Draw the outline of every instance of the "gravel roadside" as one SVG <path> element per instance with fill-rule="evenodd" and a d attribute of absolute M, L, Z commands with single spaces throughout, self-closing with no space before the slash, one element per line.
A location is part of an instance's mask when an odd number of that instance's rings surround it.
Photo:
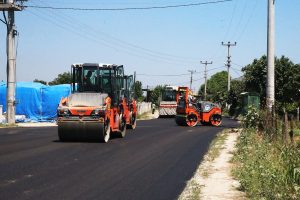
<path fill-rule="evenodd" d="M 224 140 L 220 142 L 217 141 L 210 149 L 208 153 L 204 158 L 204 160 L 199 166 L 193 177 L 188 181 L 186 186 L 179 198 L 181 200 L 191 199 L 192 200 L 200 199 L 211 200 L 232 200 L 247 199 L 244 193 L 240 191 L 238 191 L 239 183 L 238 181 L 234 180 L 231 174 L 232 165 L 230 161 L 233 155 L 235 148 L 236 141 L 241 131 L 237 129 L 233 129 L 222 133 Z M 211 151 L 216 148 L 220 150 L 216 158 L 211 159 Z"/>

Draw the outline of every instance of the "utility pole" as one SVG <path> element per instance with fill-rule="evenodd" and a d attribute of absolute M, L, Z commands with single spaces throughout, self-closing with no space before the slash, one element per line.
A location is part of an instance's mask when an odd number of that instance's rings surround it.
<path fill-rule="evenodd" d="M 194 73 L 197 71 L 193 70 L 189 70 L 187 71 L 191 73 L 190 82 L 190 90 L 192 90 L 193 74 Z"/>
<path fill-rule="evenodd" d="M 270 112 L 275 103 L 275 0 L 268 0 L 268 20 L 267 49 L 267 90 L 266 94 L 267 106 Z"/>
<path fill-rule="evenodd" d="M 214 62 L 210 61 L 212 62 L 204 61 L 206 62 L 200 61 L 200 63 L 205 65 L 205 69 L 204 74 L 205 81 L 204 94 L 204 100 L 208 99 L 207 98 L 207 66 L 208 64 L 212 64 Z"/>
<path fill-rule="evenodd" d="M 0 4 L 0 10 L 5 11 L 7 11 L 7 20 L 5 16 L 5 23 L 7 27 L 7 93 L 6 97 L 7 105 L 6 113 L 7 123 L 10 124 L 15 124 L 15 98 L 16 76 L 16 59 L 15 38 L 16 34 L 17 36 L 17 31 L 15 25 L 14 12 L 17 11 L 21 11 L 24 7 L 16 4 L 15 5 L 15 0 L 5 0 L 7 1 L 2 1 Z M 23 3 L 23 1 L 20 2 Z"/>
<path fill-rule="evenodd" d="M 235 42 L 236 43 L 232 43 L 228 42 L 227 44 L 223 42 L 222 43 L 223 46 L 227 46 L 228 50 L 227 55 L 227 62 L 226 67 L 227 65 L 228 79 L 228 91 L 230 91 L 230 72 L 231 62 L 230 47 L 232 46 L 236 46 L 237 43 Z"/>

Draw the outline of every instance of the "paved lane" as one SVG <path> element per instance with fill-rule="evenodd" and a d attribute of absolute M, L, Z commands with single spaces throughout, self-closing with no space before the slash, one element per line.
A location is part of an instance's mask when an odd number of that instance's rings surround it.
<path fill-rule="evenodd" d="M 113 138 L 108 144 L 98 143 L 71 142 L 63 143 L 57 140 L 56 127 L 32 128 L 22 128 L 0 129 L 0 199 L 102 199 L 176 199 L 185 186 L 185 182 L 190 179 L 216 133 L 225 128 L 237 126 L 236 122 L 228 119 L 224 119 L 223 126 L 219 127 L 200 126 L 192 128 L 175 126 L 174 119 L 156 119 L 158 120 L 139 121 L 136 131 L 128 130 L 125 139 Z"/>

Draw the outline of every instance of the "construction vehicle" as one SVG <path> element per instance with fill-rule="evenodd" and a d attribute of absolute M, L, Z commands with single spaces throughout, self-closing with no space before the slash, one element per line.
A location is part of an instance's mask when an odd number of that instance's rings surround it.
<path fill-rule="evenodd" d="M 189 88 L 187 87 L 179 87 L 178 90 L 178 95 L 177 100 L 178 98 L 175 120 L 177 124 L 177 125 L 184 126 L 194 127 L 195 126 L 200 122 L 204 125 L 208 125 L 217 126 L 221 125 L 222 121 L 222 116 L 221 109 L 217 104 L 210 102 L 206 101 L 194 100 L 189 93 Z"/>
<path fill-rule="evenodd" d="M 167 116 L 175 116 L 176 114 L 177 102 L 177 98 L 176 100 L 177 94 L 178 86 L 166 86 L 165 90 L 162 92 L 161 99 L 159 103 L 159 115 L 160 117 Z"/>
<path fill-rule="evenodd" d="M 62 99 L 58 106 L 57 113 L 58 136 L 61 141 L 76 140 L 95 140 L 107 143 L 109 140 L 112 133 L 120 137 L 125 137 L 127 127 L 134 129 L 136 126 L 136 101 L 132 97 L 132 92 L 133 80 L 132 76 L 124 76 L 124 69 L 122 65 L 101 64 L 89 63 L 85 63 L 83 64 L 73 64 L 71 68 L 72 84 L 71 82 L 72 92 L 68 97 Z"/>

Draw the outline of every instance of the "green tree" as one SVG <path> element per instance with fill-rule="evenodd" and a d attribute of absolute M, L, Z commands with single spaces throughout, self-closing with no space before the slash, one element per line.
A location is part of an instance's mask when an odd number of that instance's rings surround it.
<path fill-rule="evenodd" d="M 42 80 L 36 79 L 34 79 L 33 82 L 41 83 L 42 84 L 47 85 L 47 82 Z"/>
<path fill-rule="evenodd" d="M 207 81 L 207 99 L 213 101 L 222 103 L 226 100 L 227 86 L 227 74 L 229 74 L 225 71 L 223 71 L 215 74 L 209 79 Z M 202 84 L 198 93 L 199 95 L 204 96 L 204 84 Z"/>
<path fill-rule="evenodd" d="M 56 78 L 52 81 L 47 84 L 51 85 L 66 84 L 70 84 L 71 82 L 71 73 L 69 72 L 65 72 L 61 74 L 58 74 L 58 77 Z"/>
<path fill-rule="evenodd" d="M 266 90 L 267 70 L 267 56 L 263 56 L 259 59 L 254 59 L 254 61 L 250 64 L 243 68 L 242 69 L 242 70 L 244 74 L 245 87 L 245 91 L 250 92 L 256 92 L 260 94 L 261 101 L 261 105 L 265 105 L 266 99 L 265 101 L 266 95 Z"/>
<path fill-rule="evenodd" d="M 231 83 L 231 87 L 229 92 L 227 96 L 227 102 L 230 106 L 229 113 L 229 115 L 233 116 L 236 112 L 237 110 L 241 105 L 240 98 L 240 94 L 245 91 L 245 84 L 243 80 L 232 80 Z"/>
<path fill-rule="evenodd" d="M 276 101 L 277 111 L 279 111 L 284 107 L 294 109 L 293 107 L 299 106 L 300 92 L 299 90 L 300 86 L 300 66 L 295 64 L 286 57 L 282 56 L 281 58 L 275 58 L 275 97 Z M 261 105 L 265 107 L 266 101 L 266 92 L 267 70 L 267 57 L 263 56 L 259 59 L 255 59 L 252 64 L 250 64 L 243 68 L 245 85 L 245 90 L 249 92 L 256 92 L 260 94 L 261 98 Z M 290 106 L 294 104 L 296 106 Z"/>
<path fill-rule="evenodd" d="M 150 100 L 151 102 L 157 106 L 159 105 L 159 97 L 161 97 L 162 92 L 165 90 L 166 86 L 159 85 L 155 87 L 151 93 Z"/>
<path fill-rule="evenodd" d="M 134 84 L 134 98 L 139 101 L 143 101 L 144 97 L 143 98 L 142 83 L 140 81 L 136 81 Z"/>

